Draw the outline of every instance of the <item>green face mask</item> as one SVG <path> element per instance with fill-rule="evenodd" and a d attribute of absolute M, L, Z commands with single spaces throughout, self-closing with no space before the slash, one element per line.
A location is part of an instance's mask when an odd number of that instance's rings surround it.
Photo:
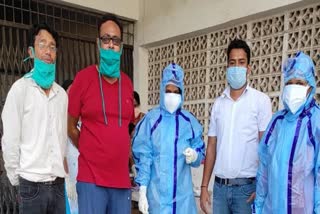
<path fill-rule="evenodd" d="M 104 49 L 100 47 L 100 43 L 99 45 L 100 61 L 99 67 L 99 71 L 102 75 L 113 78 L 119 78 L 120 74 L 120 62 L 122 51 L 122 47 L 121 50 L 118 52 L 117 52 L 112 49 Z"/>
<path fill-rule="evenodd" d="M 55 79 L 55 77 L 56 63 L 52 63 L 50 64 L 43 61 L 36 57 L 34 51 L 33 47 L 30 47 L 33 55 L 34 57 L 34 67 L 32 73 L 31 72 L 31 77 L 41 88 L 48 89 L 51 87 Z"/>

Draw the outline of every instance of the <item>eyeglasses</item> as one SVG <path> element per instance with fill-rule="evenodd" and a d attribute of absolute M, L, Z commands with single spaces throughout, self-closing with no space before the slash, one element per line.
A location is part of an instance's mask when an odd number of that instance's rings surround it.
<path fill-rule="evenodd" d="M 121 44 L 121 39 L 119 37 L 115 36 L 112 37 L 108 35 L 100 37 L 100 41 L 101 40 L 103 44 L 109 44 L 110 42 L 111 40 L 113 44 L 113 45 L 120 46 Z"/>
<path fill-rule="evenodd" d="M 49 50 L 50 52 L 55 53 L 57 52 L 57 47 L 55 45 L 51 44 L 48 45 L 44 42 L 40 42 L 37 44 L 39 49 L 42 50 L 50 49 Z"/>

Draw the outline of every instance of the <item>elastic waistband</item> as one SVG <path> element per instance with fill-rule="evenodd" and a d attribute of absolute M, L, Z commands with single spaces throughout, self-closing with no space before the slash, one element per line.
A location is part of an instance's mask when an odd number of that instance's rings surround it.
<path fill-rule="evenodd" d="M 247 178 L 242 178 L 226 179 L 220 178 L 216 176 L 215 178 L 215 182 L 219 184 L 231 186 L 236 185 L 234 186 L 240 185 L 251 184 L 255 182 L 255 177 Z"/>
<path fill-rule="evenodd" d="M 35 182 L 27 180 L 21 177 L 19 177 L 19 181 L 20 185 L 22 183 L 28 184 L 41 185 L 51 185 L 64 184 L 65 180 L 64 178 L 58 177 L 54 180 L 53 181 L 39 182 Z"/>

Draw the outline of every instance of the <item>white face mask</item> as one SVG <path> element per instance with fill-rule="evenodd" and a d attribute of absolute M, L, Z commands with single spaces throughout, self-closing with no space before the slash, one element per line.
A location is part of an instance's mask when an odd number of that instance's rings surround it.
<path fill-rule="evenodd" d="M 181 96 L 180 94 L 172 93 L 165 93 L 164 99 L 164 103 L 167 110 L 169 112 L 172 114 L 173 113 L 177 110 L 181 102 Z"/>
<path fill-rule="evenodd" d="M 305 86 L 293 84 L 290 85 L 286 85 L 282 94 L 282 98 L 283 102 L 287 105 L 290 111 L 294 114 L 298 111 L 301 106 L 306 102 L 307 92 L 307 91 L 309 87 L 308 85 L 306 86 Z"/>

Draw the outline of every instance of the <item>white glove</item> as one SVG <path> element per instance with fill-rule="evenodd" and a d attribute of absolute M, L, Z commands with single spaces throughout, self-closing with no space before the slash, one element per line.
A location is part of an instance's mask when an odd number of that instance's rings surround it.
<path fill-rule="evenodd" d="M 185 149 L 183 153 L 186 157 L 186 163 L 188 164 L 192 163 L 196 161 L 198 157 L 198 153 L 193 149 L 189 147 L 190 148 Z"/>
<path fill-rule="evenodd" d="M 131 171 L 133 175 L 133 177 L 136 177 L 137 173 L 135 166 L 135 164 L 133 164 L 131 168 Z"/>
<path fill-rule="evenodd" d="M 68 175 L 65 179 L 66 194 L 67 194 L 68 199 L 75 201 L 77 201 L 77 197 L 76 184 L 76 180 L 74 181 L 71 180 L 69 176 Z"/>
<path fill-rule="evenodd" d="M 140 186 L 139 193 L 139 201 L 138 203 L 139 207 L 139 211 L 143 213 L 144 214 L 148 214 L 148 209 L 149 207 L 147 198 L 146 194 L 147 188 L 146 186 Z"/>

